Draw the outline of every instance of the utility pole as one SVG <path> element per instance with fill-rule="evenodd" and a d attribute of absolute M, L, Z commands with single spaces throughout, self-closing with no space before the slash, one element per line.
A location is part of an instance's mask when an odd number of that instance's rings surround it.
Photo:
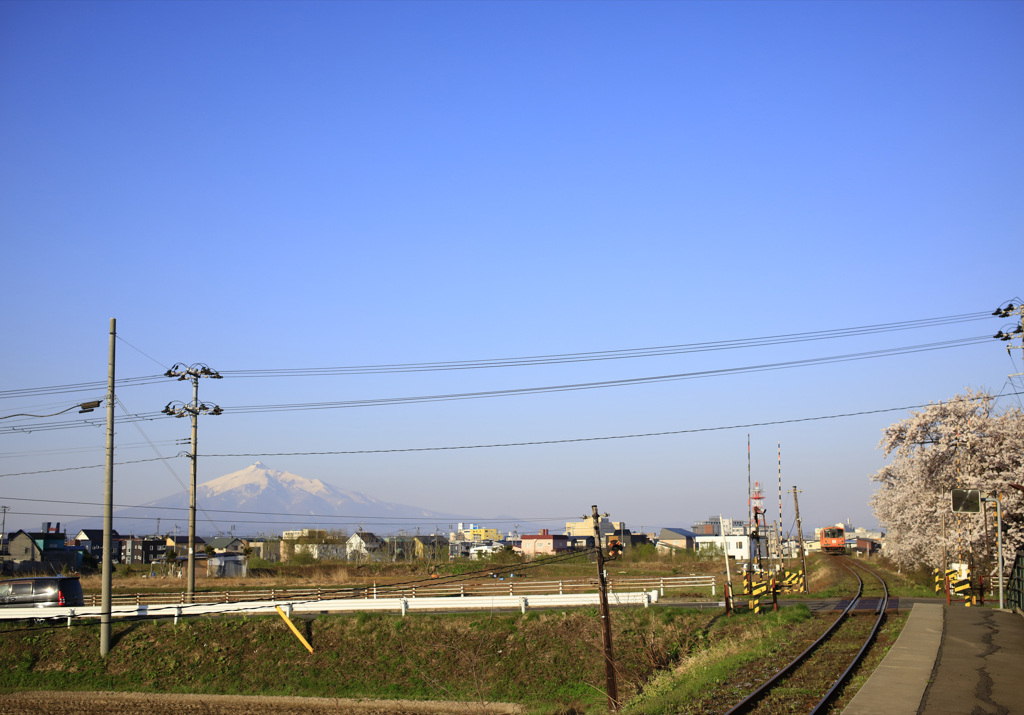
<path fill-rule="evenodd" d="M 110 318 L 109 332 L 108 386 L 107 395 L 107 421 L 104 503 L 101 596 L 100 653 L 104 657 L 109 653 L 111 636 L 112 586 L 112 521 L 113 497 L 114 435 L 115 370 L 116 319 Z"/>
<path fill-rule="evenodd" d="M 607 696 L 609 709 L 614 712 L 618 710 L 618 704 L 617 685 L 613 652 L 611 624 L 604 565 L 604 558 L 601 546 L 600 517 L 609 514 L 599 515 L 597 505 L 592 505 L 592 516 L 596 548 L 596 558 L 601 606 Z M 584 520 L 588 517 L 584 516 Z"/>
<path fill-rule="evenodd" d="M 805 550 L 800 516 L 797 495 L 800 491 L 794 486 L 792 492 L 794 497 L 795 513 L 798 539 L 800 550 L 801 564 L 804 576 L 803 575 L 802 592 L 808 594 L 807 583 L 807 571 Z"/>
<path fill-rule="evenodd" d="M 2 521 L 0 521 L 0 555 L 6 555 L 8 552 L 8 546 L 5 527 L 6 514 L 10 507 L 4 504 L 0 509 L 2 509 Z"/>
<path fill-rule="evenodd" d="M 207 366 L 199 363 L 188 366 L 177 363 L 166 372 L 164 377 L 177 377 L 178 381 L 191 380 L 193 384 L 193 400 L 190 404 L 168 403 L 162 412 L 179 418 L 188 414 L 191 418 L 191 452 L 188 456 L 191 460 L 191 478 L 188 547 L 187 602 L 192 603 L 194 599 L 195 575 L 195 530 L 196 508 L 197 460 L 198 417 L 200 413 L 208 413 L 212 415 L 220 415 L 223 411 L 219 406 L 200 403 L 198 397 L 198 384 L 201 377 L 221 379 L 221 375 Z"/>

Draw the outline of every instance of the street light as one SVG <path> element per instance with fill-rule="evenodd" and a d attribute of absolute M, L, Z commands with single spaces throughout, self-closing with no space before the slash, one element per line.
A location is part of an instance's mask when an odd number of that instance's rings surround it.
<path fill-rule="evenodd" d="M 198 384 L 201 377 L 221 379 L 221 375 L 204 364 L 199 363 L 188 366 L 177 363 L 165 373 L 165 377 L 175 377 L 180 381 L 192 379 L 193 385 L 193 399 L 191 403 L 170 402 L 166 405 L 161 413 L 177 417 L 190 416 L 192 429 L 191 436 L 191 478 L 188 547 L 187 595 L 189 604 L 194 601 L 195 575 L 195 527 L 196 505 L 197 463 L 197 430 L 199 414 L 221 415 L 223 411 L 218 405 L 200 403 L 198 397 Z"/>

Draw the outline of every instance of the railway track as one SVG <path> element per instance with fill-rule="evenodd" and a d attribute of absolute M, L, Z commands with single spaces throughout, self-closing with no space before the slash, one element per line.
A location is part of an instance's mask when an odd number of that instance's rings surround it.
<path fill-rule="evenodd" d="M 749 713 L 808 713 L 816 715 L 828 712 L 829 706 L 840 693 L 847 680 L 864 658 L 884 621 L 889 599 L 888 589 L 883 579 L 870 569 L 845 556 L 836 556 L 835 563 L 844 567 L 857 580 L 856 595 L 840 602 L 841 611 L 820 637 L 728 711 L 725 715 L 739 715 Z M 870 575 L 868 584 L 860 575 Z"/>

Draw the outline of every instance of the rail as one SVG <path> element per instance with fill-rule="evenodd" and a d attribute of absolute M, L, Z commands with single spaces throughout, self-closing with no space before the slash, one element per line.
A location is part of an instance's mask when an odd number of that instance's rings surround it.
<path fill-rule="evenodd" d="M 837 557 L 857 580 L 857 592 L 837 618 L 832 622 L 823 634 L 794 659 L 779 670 L 741 701 L 728 711 L 725 715 L 736 715 L 753 711 L 762 699 L 787 676 L 794 671 L 837 631 L 839 627 L 861 599 L 864 591 L 864 582 L 854 569 L 849 566 L 848 560 L 844 557 Z M 874 639 L 885 615 L 888 598 L 887 586 L 881 578 L 869 569 L 858 564 L 858 566 L 872 575 L 881 583 L 884 595 L 879 601 L 877 619 L 872 630 L 849 665 L 831 685 L 828 691 L 809 713 L 812 715 L 826 712 L 829 704 L 850 674 L 866 653 Z"/>

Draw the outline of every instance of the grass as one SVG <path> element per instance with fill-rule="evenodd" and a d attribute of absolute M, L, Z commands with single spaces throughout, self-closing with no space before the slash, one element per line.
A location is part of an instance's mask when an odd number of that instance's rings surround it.
<path fill-rule="evenodd" d="M 315 649 L 310 655 L 276 616 L 192 621 L 123 623 L 114 625 L 111 650 L 106 659 L 99 657 L 98 626 L 0 628 L 0 671 L 5 673 L 0 692 L 24 690 L 93 690 L 449 700 L 519 702 L 539 713 L 603 711 L 604 705 L 600 615 L 594 608 L 563 612 L 514 613 L 402 617 L 389 614 L 330 615 L 296 623 Z M 669 667 L 682 652 L 701 643 L 712 614 L 668 608 L 617 610 L 613 618 L 621 696 L 634 697 L 657 670 Z"/>
<path fill-rule="evenodd" d="M 657 715 L 673 713 L 713 711 L 721 689 L 731 682 L 737 671 L 770 657 L 775 643 L 785 639 L 794 626 L 809 621 L 811 617 L 809 610 L 802 605 L 758 616 L 747 613 L 716 622 L 707 632 L 704 646 L 681 657 L 673 668 L 655 675 L 641 694 L 628 704 L 624 712 L 636 715 Z"/>

